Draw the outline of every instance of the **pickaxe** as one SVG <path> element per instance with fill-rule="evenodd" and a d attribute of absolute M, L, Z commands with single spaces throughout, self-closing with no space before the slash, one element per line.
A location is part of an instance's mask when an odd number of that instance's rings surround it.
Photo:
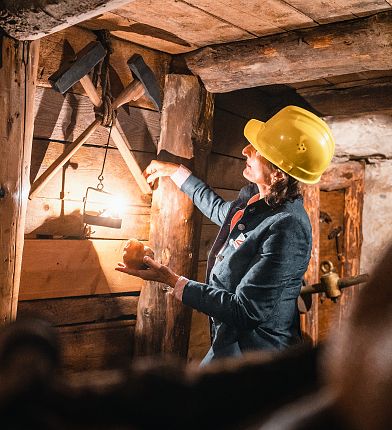
<path fill-rule="evenodd" d="M 135 54 L 127 63 L 132 73 L 134 79 L 119 95 L 112 103 L 112 109 L 116 110 L 124 104 L 137 99 L 144 95 L 148 97 L 160 111 L 161 103 L 159 92 L 159 87 L 152 71 L 145 63 L 143 59 L 140 55 Z M 39 191 L 70 159 L 95 131 L 101 124 L 101 119 L 97 118 L 73 143 L 69 145 L 64 153 L 54 161 L 50 167 L 32 184 L 29 196 L 30 199 L 35 196 Z M 131 146 L 123 137 L 121 133 L 119 124 L 112 124 L 111 136 L 143 194 L 151 194 L 151 189 L 143 175 L 141 170 L 131 150 Z M 100 107 L 103 103 L 85 68 L 80 68 L 77 61 L 69 67 L 66 75 L 69 82 L 65 86 L 69 88 L 79 81 L 95 107 Z M 64 79 L 64 73 L 60 76 Z M 56 86 L 52 79 L 52 85 Z"/>

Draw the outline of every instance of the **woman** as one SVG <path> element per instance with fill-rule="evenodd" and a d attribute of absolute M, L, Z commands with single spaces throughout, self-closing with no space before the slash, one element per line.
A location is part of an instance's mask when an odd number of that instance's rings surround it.
<path fill-rule="evenodd" d="M 233 202 L 226 202 L 187 169 L 177 164 L 153 161 L 144 172 L 150 185 L 159 177 L 169 176 L 206 216 L 221 227 L 208 258 L 206 283 L 200 283 L 180 276 L 167 267 L 145 256 L 146 270 L 130 270 L 121 264 L 115 269 L 144 279 L 158 281 L 173 287 L 173 295 L 185 304 L 210 316 L 212 320 L 212 346 L 203 361 L 202 366 L 216 358 L 241 355 L 245 351 L 259 349 L 282 349 L 301 340 L 297 303 L 303 276 L 307 268 L 311 252 L 311 225 L 304 209 L 298 182 L 316 183 L 332 159 L 334 143 L 331 133 L 325 122 L 306 110 L 293 106 L 287 106 L 265 123 L 257 120 L 250 120 L 245 127 L 244 133 L 249 142 L 242 152 L 246 159 L 246 166 L 242 175 L 252 183 L 241 190 L 237 200 Z"/>

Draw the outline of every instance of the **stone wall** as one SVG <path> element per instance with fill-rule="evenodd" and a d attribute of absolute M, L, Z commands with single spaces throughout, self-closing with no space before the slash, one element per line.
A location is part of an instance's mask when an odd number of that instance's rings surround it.
<path fill-rule="evenodd" d="M 385 250 L 388 244 L 392 243 L 392 118 L 392 113 L 381 113 L 383 114 L 363 115 L 352 117 L 326 118 L 332 130 L 336 140 L 336 161 L 342 161 L 349 159 L 362 159 L 366 160 L 364 205 L 363 214 L 363 241 L 361 259 L 361 272 L 370 272 Z"/>

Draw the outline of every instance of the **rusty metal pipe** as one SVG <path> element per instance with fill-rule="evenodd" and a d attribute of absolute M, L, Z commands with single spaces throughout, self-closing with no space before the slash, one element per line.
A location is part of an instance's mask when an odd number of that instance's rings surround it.
<path fill-rule="evenodd" d="M 338 286 L 340 289 L 359 284 L 366 282 L 370 279 L 368 274 L 361 274 L 359 275 L 350 277 L 342 278 L 338 279 Z M 322 283 L 315 283 L 317 284 L 306 285 L 301 288 L 301 295 L 308 294 L 323 293 L 327 292 Z"/>

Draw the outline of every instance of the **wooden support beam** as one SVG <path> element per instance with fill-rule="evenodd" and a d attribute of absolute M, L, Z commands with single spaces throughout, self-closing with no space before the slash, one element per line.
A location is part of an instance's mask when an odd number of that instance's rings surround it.
<path fill-rule="evenodd" d="M 167 160 L 170 154 L 183 157 L 185 164 L 192 157 L 195 174 L 202 177 L 206 174 L 207 158 L 211 145 L 211 139 L 213 104 L 212 96 L 201 87 L 197 78 L 193 76 L 175 75 L 167 75 L 166 80 L 161 125 L 162 132 L 158 148 L 167 152 L 158 158 Z M 156 258 L 179 274 L 188 277 L 194 277 L 198 259 L 198 246 L 201 222 L 191 200 L 175 186 L 169 178 L 162 178 L 153 194 L 150 236 L 149 244 L 154 249 Z M 142 289 L 139 301 L 135 337 L 135 356 L 169 353 L 183 357 L 187 356 L 191 318 L 191 309 L 184 306 L 170 295 L 166 293 L 163 284 L 148 281 L 146 286 Z"/>
<path fill-rule="evenodd" d="M 312 248 L 311 257 L 308 268 L 305 274 L 304 279 L 307 285 L 314 284 L 319 282 L 319 270 L 320 260 L 319 256 L 320 232 L 319 224 L 320 212 L 320 189 L 318 184 L 314 185 L 303 185 L 304 207 L 308 214 L 312 227 Z M 318 338 L 318 305 L 319 297 L 318 293 L 313 295 L 308 295 L 303 299 L 311 302 L 310 309 L 305 313 L 301 313 L 301 328 L 305 337 L 308 337 L 312 344 L 317 344 Z"/>
<path fill-rule="evenodd" d="M 392 45 L 392 12 L 385 12 L 371 17 L 324 25 L 315 28 L 293 31 L 286 33 L 262 38 L 207 47 L 183 56 L 188 68 L 196 75 L 200 76 L 207 90 L 214 93 L 222 93 L 240 89 L 273 84 L 293 83 L 370 70 L 388 70 L 392 68 L 392 58 L 390 54 Z"/>
<path fill-rule="evenodd" d="M 392 82 L 346 88 L 320 90 L 316 92 L 303 92 L 297 89 L 297 93 L 303 97 L 309 104 L 323 116 L 355 115 L 360 114 L 381 112 L 392 110 Z"/>
<path fill-rule="evenodd" d="M 2 29 L 9 35 L 20 40 L 34 40 L 59 31 L 94 17 L 132 2 L 132 0 L 62 0 L 54 2 L 49 0 L 42 0 L 38 3 L 34 0 L 29 0 L 21 2 L 12 0 L 3 0 L 1 12 L 2 14 Z"/>
<path fill-rule="evenodd" d="M 32 185 L 30 191 L 29 198 L 32 198 L 39 193 L 40 190 L 49 182 L 72 157 L 83 145 L 87 141 L 89 137 L 93 134 L 100 124 L 100 120 L 97 119 L 71 144 L 68 146 L 64 152 Z"/>
<path fill-rule="evenodd" d="M 2 191 L 0 203 L 0 323 L 6 323 L 15 318 L 18 298 L 24 240 L 24 231 L 28 192 L 30 184 L 29 180 L 34 118 L 34 96 L 37 74 L 39 50 L 39 42 L 19 42 L 4 36 L 0 36 L 1 62 L 0 75 L 0 187 Z"/>

